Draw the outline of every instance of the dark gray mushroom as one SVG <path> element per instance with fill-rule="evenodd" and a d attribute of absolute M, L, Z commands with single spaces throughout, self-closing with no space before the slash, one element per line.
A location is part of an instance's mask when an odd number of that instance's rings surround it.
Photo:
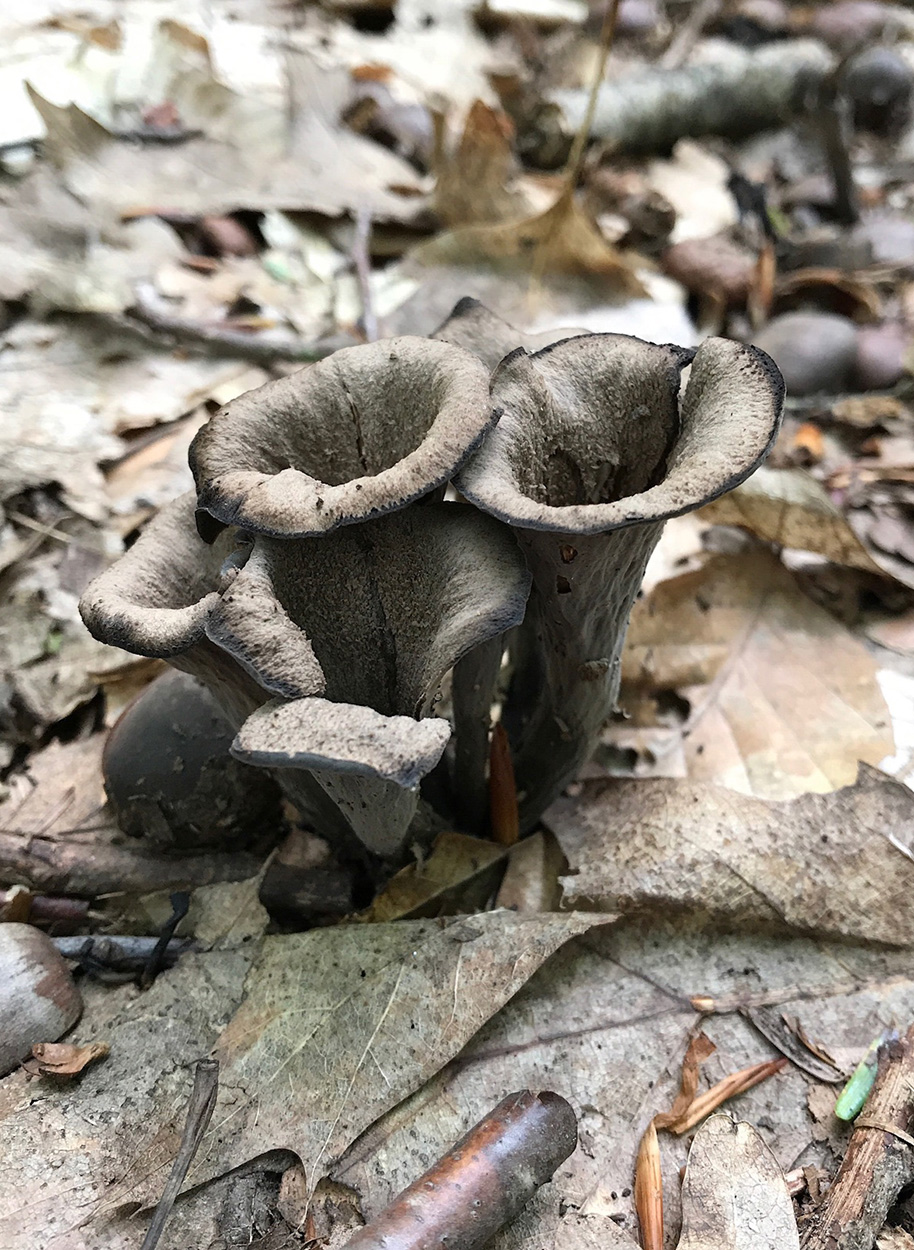
<path fill-rule="evenodd" d="M 167 660 L 172 666 L 193 675 L 210 688 L 236 728 L 250 712 L 270 697 L 222 650 L 209 641 L 206 634 L 209 618 L 234 574 L 237 559 L 238 537 L 235 530 L 224 532 L 212 546 L 202 542 L 194 527 L 196 496 L 188 492 L 161 510 L 125 555 L 90 584 L 80 601 L 80 612 L 87 627 L 96 639 L 140 655 Z"/>
<path fill-rule="evenodd" d="M 493 401 L 503 412 L 497 428 L 455 479 L 465 497 L 512 526 L 526 555 L 535 582 L 527 615 L 515 649 L 515 669 L 504 715 L 512 740 L 524 828 L 529 828 L 588 758 L 618 692 L 620 655 L 631 606 L 664 520 L 698 507 L 743 481 L 766 455 L 778 430 L 784 388 L 777 367 L 763 352 L 722 339 L 709 339 L 697 350 L 680 412 L 679 375 L 693 353 L 617 335 L 591 335 L 563 341 L 530 356 L 521 348 L 504 359 L 492 378 Z"/>
<path fill-rule="evenodd" d="M 240 732 L 234 751 L 241 759 L 270 767 L 309 771 L 339 806 L 363 843 L 378 855 L 398 856 L 417 812 L 423 830 L 436 824 L 419 804 L 419 782 L 438 763 L 451 732 L 448 722 L 431 716 L 445 675 L 463 656 L 502 636 L 522 619 L 531 580 L 511 531 L 464 504 L 431 504 L 340 530 L 321 539 L 284 540 L 257 535 L 251 556 L 210 617 L 207 632 L 264 686 L 295 702 L 270 706 L 250 718 Z M 325 681 L 322 691 L 295 677 L 298 652 L 315 656 Z M 479 783 L 483 780 L 484 755 L 479 762 Z M 464 727 L 456 717 L 458 736 Z"/>
<path fill-rule="evenodd" d="M 412 337 L 401 337 L 341 350 L 292 376 L 271 382 L 232 401 L 198 433 L 189 451 L 202 513 L 200 530 L 208 538 L 223 524 L 237 524 L 256 532 L 287 537 L 316 535 L 400 509 L 446 483 L 497 418 L 489 401 L 487 371 L 476 358 L 447 343 Z"/>
<path fill-rule="evenodd" d="M 498 316 L 476 299 L 464 297 L 455 306 L 446 321 L 433 333 L 432 338 L 460 347 L 476 356 L 492 371 L 506 355 L 520 346 L 532 352 L 570 337 L 588 334 L 588 331 L 569 327 L 534 333 L 520 331 Z"/>
<path fill-rule="evenodd" d="M 240 543 L 237 533 L 224 533 L 209 547 L 194 531 L 194 497 L 185 496 L 159 514 L 129 552 L 90 586 L 80 606 L 93 635 L 140 654 L 158 656 L 202 679 L 227 711 L 236 729 L 246 722 L 235 750 L 240 758 L 275 769 L 285 791 L 326 834 L 351 841 L 352 831 L 372 852 L 388 858 L 401 854 L 409 834 L 427 833 L 442 823 L 420 804 L 419 782 L 438 762 L 451 733 L 448 722 L 431 716 L 445 674 L 465 655 L 503 635 L 522 620 L 531 579 L 511 530 L 465 504 L 431 504 L 340 529 L 322 538 L 279 539 L 263 534 Z M 276 723 L 285 734 L 277 750 Z M 268 702 L 264 714 L 245 719 Z"/>

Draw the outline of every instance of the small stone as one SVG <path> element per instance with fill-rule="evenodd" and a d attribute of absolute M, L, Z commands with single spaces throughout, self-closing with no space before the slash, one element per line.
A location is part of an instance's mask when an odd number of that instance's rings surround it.
<path fill-rule="evenodd" d="M 857 350 L 854 379 L 859 389 L 866 391 L 891 389 L 903 376 L 905 356 L 911 345 L 911 333 L 899 322 L 886 322 L 880 325 L 864 326 L 859 328 L 857 336 Z"/>
<path fill-rule="evenodd" d="M 172 670 L 158 678 L 125 710 L 110 732 L 103 759 L 105 788 L 121 829 L 130 836 L 141 837 L 164 849 L 192 852 L 210 849 L 225 850 L 275 841 L 281 830 L 278 787 L 268 774 L 236 760 L 228 753 L 235 734 L 212 695 L 189 675 Z"/>
<path fill-rule="evenodd" d="M 836 393 L 848 390 L 856 362 L 858 328 L 850 319 L 834 314 L 808 311 L 787 313 L 776 317 L 755 336 L 753 342 L 773 358 L 783 374 L 788 395 L 801 396 L 822 393 Z"/>
<path fill-rule="evenodd" d="M 82 1000 L 67 965 L 46 934 L 28 924 L 0 923 L 0 1077 L 29 1055 L 36 1043 L 57 1042 L 76 1021 L 82 1012 Z"/>

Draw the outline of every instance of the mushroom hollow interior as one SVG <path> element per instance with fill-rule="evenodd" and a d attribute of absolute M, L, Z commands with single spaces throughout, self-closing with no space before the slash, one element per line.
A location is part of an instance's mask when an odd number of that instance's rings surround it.
<path fill-rule="evenodd" d="M 445 482 L 478 444 L 496 418 L 489 399 L 487 370 L 472 354 L 448 343 L 411 337 L 402 337 L 342 350 L 289 377 L 273 381 L 234 400 L 198 433 L 189 452 L 201 506 L 222 523 L 240 523 L 255 531 L 284 537 L 316 534 L 400 508 Z"/>
<path fill-rule="evenodd" d="M 522 529 L 595 535 L 641 522 L 662 520 L 692 510 L 743 481 L 765 457 L 777 433 L 784 396 L 783 380 L 771 359 L 757 349 L 722 339 L 707 339 L 696 352 L 672 346 L 659 346 L 621 335 L 593 335 L 563 341 L 530 356 L 521 349 L 504 359 L 493 376 L 493 400 L 503 412 L 498 426 L 454 480 L 459 489 L 479 507 Z M 694 363 L 680 410 L 679 373 L 690 360 Z"/>
<path fill-rule="evenodd" d="M 518 491 L 534 502 L 553 508 L 610 503 L 648 488 L 663 475 L 667 458 L 679 431 L 679 376 L 687 358 L 681 349 L 652 345 L 622 335 L 590 335 L 566 340 L 528 356 L 523 350 L 511 354 L 500 364 L 493 381 L 493 395 L 509 425 L 503 445 Z"/>
<path fill-rule="evenodd" d="M 509 529 L 465 504 L 432 504 L 343 529 L 325 537 L 292 541 L 257 536 L 252 555 L 224 596 L 225 606 L 217 641 L 266 687 L 292 698 L 316 693 L 303 661 L 301 689 L 290 683 L 292 666 L 287 658 L 299 650 L 291 631 L 307 644 L 320 667 L 326 700 L 368 707 L 385 715 L 426 716 L 445 674 L 467 651 L 521 622 L 531 579 L 514 537 Z"/>

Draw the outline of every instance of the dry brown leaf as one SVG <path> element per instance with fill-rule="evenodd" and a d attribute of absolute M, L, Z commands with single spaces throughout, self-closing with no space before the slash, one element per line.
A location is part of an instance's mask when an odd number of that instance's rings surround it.
<path fill-rule="evenodd" d="M 647 910 L 661 915 L 672 907 L 742 925 L 759 925 L 899 945 L 914 945 L 914 860 L 902 844 L 914 834 L 914 797 L 908 789 L 874 769 L 863 767 L 856 785 L 825 795 L 806 795 L 789 802 L 767 802 L 732 793 L 721 787 L 665 780 L 585 782 L 579 798 L 558 800 L 544 818 L 563 848 L 573 874 L 563 879 L 565 904 L 574 907 L 594 907 L 612 913 Z"/>
<path fill-rule="evenodd" d="M 412 254 L 422 265 L 489 266 L 509 270 L 520 270 L 538 276 L 566 274 L 603 279 L 613 291 L 634 296 L 646 294 L 642 285 L 636 276 L 629 260 L 607 242 L 591 219 L 572 196 L 564 194 L 546 212 L 522 220 L 493 225 L 465 226 L 444 234 L 416 248 Z"/>
<path fill-rule="evenodd" d="M 245 984 L 246 998 L 213 1048 L 220 1061 L 220 1095 L 210 1131 L 188 1176 L 188 1186 L 216 1177 L 270 1149 L 293 1149 L 305 1166 L 311 1188 L 362 1130 L 437 1072 L 560 945 L 593 926 L 594 918 L 583 915 L 521 917 L 498 911 L 446 921 L 405 921 L 368 927 L 340 926 L 282 937 L 267 937 Z M 106 1206 L 153 1198 L 161 1184 L 161 1171 L 171 1158 L 162 1158 L 160 1127 L 122 1185 L 106 1193 Z"/>
<path fill-rule="evenodd" d="M 25 1063 L 27 1070 L 41 1076 L 51 1076 L 62 1079 L 67 1079 L 80 1073 L 90 1064 L 108 1055 L 111 1047 L 105 1042 L 94 1042 L 84 1045 L 69 1043 L 36 1043 L 32 1048 L 33 1059 Z"/>
<path fill-rule="evenodd" d="M 644 1132 L 639 1147 L 635 1169 L 634 1196 L 641 1234 L 642 1250 L 662 1250 L 664 1244 L 663 1193 L 659 1144 L 655 1124 L 652 1120 Z"/>
<path fill-rule="evenodd" d="M 287 58 L 289 99 L 288 109 L 270 107 L 258 100 L 241 96 L 201 69 L 184 75 L 182 121 L 205 132 L 178 145 L 142 145 L 121 141 L 75 105 L 58 107 L 31 90 L 31 98 L 46 126 L 45 148 L 67 188 L 99 217 L 169 209 L 193 213 L 229 213 L 238 208 L 308 210 L 335 216 L 345 211 L 367 211 L 378 221 L 412 220 L 425 197 L 414 169 L 406 161 L 341 124 L 339 118 L 349 96 L 349 78 L 344 68 L 321 65 L 305 53 L 289 50 Z"/>
<path fill-rule="evenodd" d="M 914 1250 L 914 1238 L 901 1227 L 886 1225 L 877 1237 L 876 1242 L 876 1250 Z"/>
<path fill-rule="evenodd" d="M 739 487 L 709 504 L 700 513 L 702 519 L 717 524 L 742 526 L 765 541 L 822 555 L 831 561 L 877 573 L 882 571 L 854 533 L 843 514 L 832 502 L 822 485 L 800 469 L 773 469 L 763 466 Z"/>
<path fill-rule="evenodd" d="M 510 180 L 517 170 L 512 145 L 514 127 L 509 117 L 477 99 L 471 107 L 465 121 L 462 135 L 454 153 L 441 160 L 433 199 L 436 215 L 445 227 L 452 228 L 473 224 L 502 222 L 522 216 L 526 207 L 524 196 L 509 188 Z"/>
<path fill-rule="evenodd" d="M 395 875 L 367 909 L 354 918 L 364 922 L 377 923 L 396 920 L 451 915 L 483 908 L 497 886 L 505 855 L 505 849 L 489 841 L 454 832 L 444 832 L 437 837 L 431 851 L 424 860 L 410 864 Z"/>
<path fill-rule="evenodd" d="M 768 1147 L 750 1123 L 732 1121 L 728 1115 L 714 1115 L 697 1133 L 691 1147 L 682 1193 L 683 1225 L 677 1250 L 799 1250 L 799 1237 L 792 1204 L 781 1169 Z"/>
<path fill-rule="evenodd" d="M 505 874 L 496 898 L 496 905 L 521 913 L 559 911 L 561 892 L 558 877 L 568 867 L 556 839 L 547 831 L 539 830 L 520 841 L 510 849 Z"/>
<path fill-rule="evenodd" d="M 105 802 L 101 765 L 106 734 L 66 744 L 54 743 L 31 756 L 27 770 L 8 779 L 9 795 L 0 803 L 0 879 L 28 884 L 47 892 L 89 897 L 115 892 L 138 893 L 255 877 L 260 867 L 260 857 L 245 852 L 177 857 L 155 852 L 122 834 Z"/>
<path fill-rule="evenodd" d="M 679 1089 L 669 1112 L 656 1115 L 653 1121 L 655 1128 L 665 1129 L 670 1128 L 682 1120 L 694 1103 L 697 1093 L 701 1064 L 715 1052 L 716 1046 L 702 1031 L 691 1038 L 683 1061 Z"/>
<path fill-rule="evenodd" d="M 699 571 L 662 583 L 634 607 L 624 656 L 622 702 L 645 692 L 674 692 L 689 703 L 684 745 L 689 777 L 696 781 L 714 781 L 759 797 L 784 800 L 809 791 L 824 791 L 854 782 L 858 760 L 876 764 L 894 750 L 889 714 L 875 678 L 877 666 L 865 647 L 832 617 L 802 594 L 792 576 L 773 555 L 763 551 L 748 555 L 715 557 Z"/>
<path fill-rule="evenodd" d="M 817 1043 L 808 1037 L 798 1017 L 789 1017 L 776 1007 L 745 1007 L 742 1013 L 767 1040 L 794 1064 L 818 1080 L 828 1083 L 836 1083 L 845 1080 L 844 1075 L 827 1052 Z"/>
<path fill-rule="evenodd" d="M 105 1008 L 112 1053 L 104 1069 L 88 1071 L 77 1086 L 36 1100 L 21 1083 L 7 1082 L 0 1091 L 5 1140 L 0 1191 L 0 1244 L 11 1250 L 33 1250 L 79 1228 L 80 1244 L 91 1250 L 136 1244 L 136 1224 L 123 1242 L 113 1240 L 108 1219 L 123 1203 L 156 1201 L 180 1141 L 194 1061 L 214 1049 L 221 1061 L 219 1102 L 189 1183 L 217 1175 L 268 1150 L 295 1149 L 304 1163 L 309 1187 L 364 1128 L 423 1084 L 462 1049 L 473 1033 L 568 939 L 593 927 L 594 917 L 572 915 L 526 918 L 500 912 L 456 920 L 332 927 L 227 950 L 188 954 L 143 996 L 139 1013 L 133 988 L 115 991 L 121 1006 Z M 37 1195 L 28 1181 L 36 1159 L 41 1159 L 47 1181 Z M 85 1168 L 87 1154 L 98 1166 Z"/>

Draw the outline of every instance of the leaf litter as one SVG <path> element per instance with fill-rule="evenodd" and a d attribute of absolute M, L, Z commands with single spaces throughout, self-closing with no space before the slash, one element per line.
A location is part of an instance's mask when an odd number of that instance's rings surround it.
<path fill-rule="evenodd" d="M 702 1030 L 714 1049 L 689 1071 L 691 1107 L 736 1073 L 791 1061 L 685 1140 L 659 1134 L 666 1245 L 792 1244 L 819 1181 L 835 1174 L 848 1137 L 832 1114 L 836 1087 L 882 1030 L 911 1020 L 911 770 L 910 597 L 912 570 L 910 341 L 914 295 L 904 245 L 911 129 L 890 153 L 881 136 L 855 131 L 850 157 L 863 171 L 859 227 L 837 223 L 821 190 L 840 176 L 811 139 L 822 113 L 736 140 L 687 137 L 643 156 L 597 141 L 569 181 L 565 120 L 555 129 L 554 100 L 581 108 L 600 56 L 601 15 L 581 4 L 400 4 L 184 7 L 179 22 L 132 3 L 81 15 L 58 3 L 6 24 L 0 79 L 0 255 L 3 259 L 0 466 L 0 883 L 79 901 L 95 931 L 115 923 L 155 939 L 178 887 L 192 890 L 185 931 L 197 944 L 145 992 L 80 976 L 86 1012 L 55 1061 L 71 1080 L 15 1072 L 0 1082 L 0 1241 L 32 1250 L 135 1250 L 177 1150 L 195 1062 L 220 1057 L 220 1103 L 159 1248 L 245 1241 L 267 1249 L 338 1240 L 378 1211 L 509 1091 L 549 1086 L 572 1101 L 580 1146 L 493 1246 L 636 1246 L 635 1163 L 646 1125 L 673 1104 L 684 1060 Z M 374 316 L 384 333 L 430 333 L 466 293 L 531 331 L 567 324 L 695 344 L 705 328 L 748 340 L 790 310 L 843 315 L 856 359 L 832 365 L 832 393 L 788 399 L 788 422 L 768 468 L 687 524 L 670 524 L 628 634 L 621 707 L 594 759 L 533 835 L 509 849 L 448 830 L 348 924 L 264 935 L 264 850 L 165 855 L 119 831 L 101 787 L 105 729 L 161 667 L 90 643 L 74 613 L 82 587 L 162 505 L 189 487 L 186 446 L 214 408 L 302 361 L 361 339 Z M 850 47 L 911 29 L 901 6 L 739 6 L 739 17 L 674 4 L 623 4 L 606 79 L 628 116 L 645 117 L 640 80 L 656 92 L 682 62 L 689 89 L 764 60 L 748 43 L 812 33 L 808 64 L 832 64 L 837 9 Z M 311 839 L 297 874 L 339 871 L 291 810 L 265 840 Z M 742 266 L 721 299 L 719 276 L 673 255 L 685 245 Z M 361 213 L 371 222 L 366 281 L 355 274 L 353 223 Z M 781 1173 L 813 1178 L 792 1211 Z M 785 372 L 825 353 L 798 341 Z M 908 1232 L 886 1226 L 875 1244 L 900 1248 Z M 657 116 L 672 136 L 679 122 L 661 99 Z"/>

